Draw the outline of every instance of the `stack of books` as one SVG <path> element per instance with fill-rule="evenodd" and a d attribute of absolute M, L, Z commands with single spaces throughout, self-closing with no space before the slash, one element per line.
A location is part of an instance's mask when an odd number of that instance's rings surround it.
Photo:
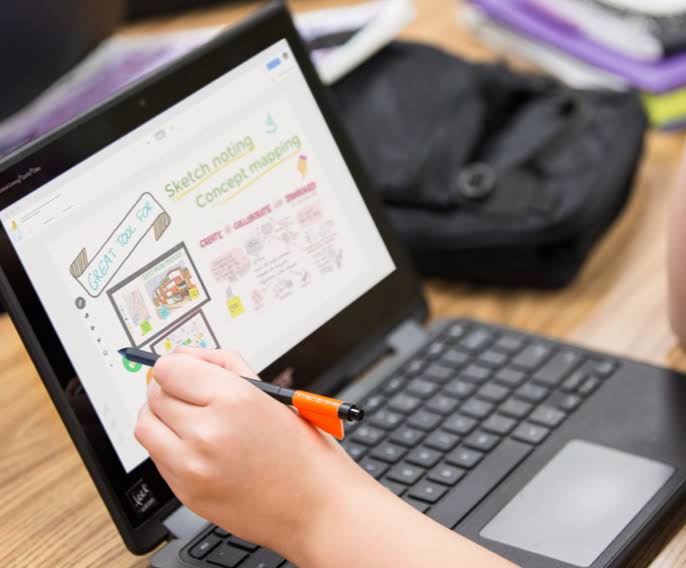
<path fill-rule="evenodd" d="M 467 0 L 466 21 L 483 40 L 508 53 L 515 52 L 531 60 L 572 86 L 584 88 L 639 89 L 653 125 L 667 129 L 686 128 L 686 0 Z"/>

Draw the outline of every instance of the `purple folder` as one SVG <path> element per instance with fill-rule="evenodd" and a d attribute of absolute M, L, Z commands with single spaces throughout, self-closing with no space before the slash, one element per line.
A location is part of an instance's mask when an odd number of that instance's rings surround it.
<path fill-rule="evenodd" d="M 553 46 L 590 64 L 620 76 L 638 88 L 655 93 L 661 93 L 686 85 L 686 54 L 675 55 L 656 63 L 652 63 L 631 59 L 596 43 L 586 37 L 572 26 L 568 25 L 544 10 L 536 9 L 528 0 L 469 0 L 472 4 L 480 8 L 490 18 L 525 35 Z"/>

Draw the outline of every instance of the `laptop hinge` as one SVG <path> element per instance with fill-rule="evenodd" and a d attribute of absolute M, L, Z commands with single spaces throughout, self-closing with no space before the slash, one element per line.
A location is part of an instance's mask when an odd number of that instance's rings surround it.
<path fill-rule="evenodd" d="M 427 341 L 428 333 L 420 322 L 413 318 L 408 318 L 386 335 L 384 343 L 386 356 L 369 371 L 338 393 L 337 397 L 353 402 L 359 402 L 380 383 L 411 354 L 418 350 Z"/>
<path fill-rule="evenodd" d="M 195 514 L 189 509 L 182 505 L 171 514 L 167 518 L 163 520 L 163 524 L 172 537 L 182 539 L 189 539 L 194 536 L 204 527 L 208 525 L 208 521 Z"/>

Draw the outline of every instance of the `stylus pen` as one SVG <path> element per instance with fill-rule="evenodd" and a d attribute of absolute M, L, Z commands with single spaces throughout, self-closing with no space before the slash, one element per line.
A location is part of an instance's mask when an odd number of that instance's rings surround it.
<path fill-rule="evenodd" d="M 361 421 L 364 417 L 364 411 L 354 404 L 310 392 L 279 386 L 247 377 L 241 375 L 241 378 L 249 382 L 259 389 L 282 403 L 295 407 L 303 418 L 340 439 L 344 438 L 341 420 L 352 422 Z M 152 367 L 161 356 L 154 353 L 134 348 L 122 348 L 117 352 L 129 361 Z"/>

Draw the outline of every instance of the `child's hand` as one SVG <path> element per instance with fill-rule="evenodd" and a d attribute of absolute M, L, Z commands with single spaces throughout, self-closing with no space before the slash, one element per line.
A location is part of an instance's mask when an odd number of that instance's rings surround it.
<path fill-rule="evenodd" d="M 354 483 L 354 478 L 367 477 L 348 457 L 333 439 L 308 425 L 286 406 L 274 400 L 237 375 L 256 376 L 237 352 L 190 349 L 178 349 L 175 353 L 160 358 L 153 369 L 155 380 L 150 383 L 147 403 L 141 409 L 135 432 L 136 438 L 147 449 L 162 475 L 180 500 L 199 515 L 248 540 L 274 548 L 283 553 L 299 538 L 307 538 L 309 524 L 318 522 L 319 514 L 337 514 L 331 509 L 342 485 Z"/>
<path fill-rule="evenodd" d="M 155 366 L 147 402 L 141 410 L 135 436 L 148 450 L 159 471 L 182 502 L 204 518 L 245 539 L 272 548 L 302 567 L 331 568 L 391 566 L 409 568 L 465 566 L 488 568 L 512 567 L 509 563 L 429 519 L 392 494 L 362 470 L 343 451 L 333 439 L 312 427 L 287 408 L 236 375 L 255 376 L 239 355 L 233 352 L 181 349 L 176 353 L 161 358 Z"/>

